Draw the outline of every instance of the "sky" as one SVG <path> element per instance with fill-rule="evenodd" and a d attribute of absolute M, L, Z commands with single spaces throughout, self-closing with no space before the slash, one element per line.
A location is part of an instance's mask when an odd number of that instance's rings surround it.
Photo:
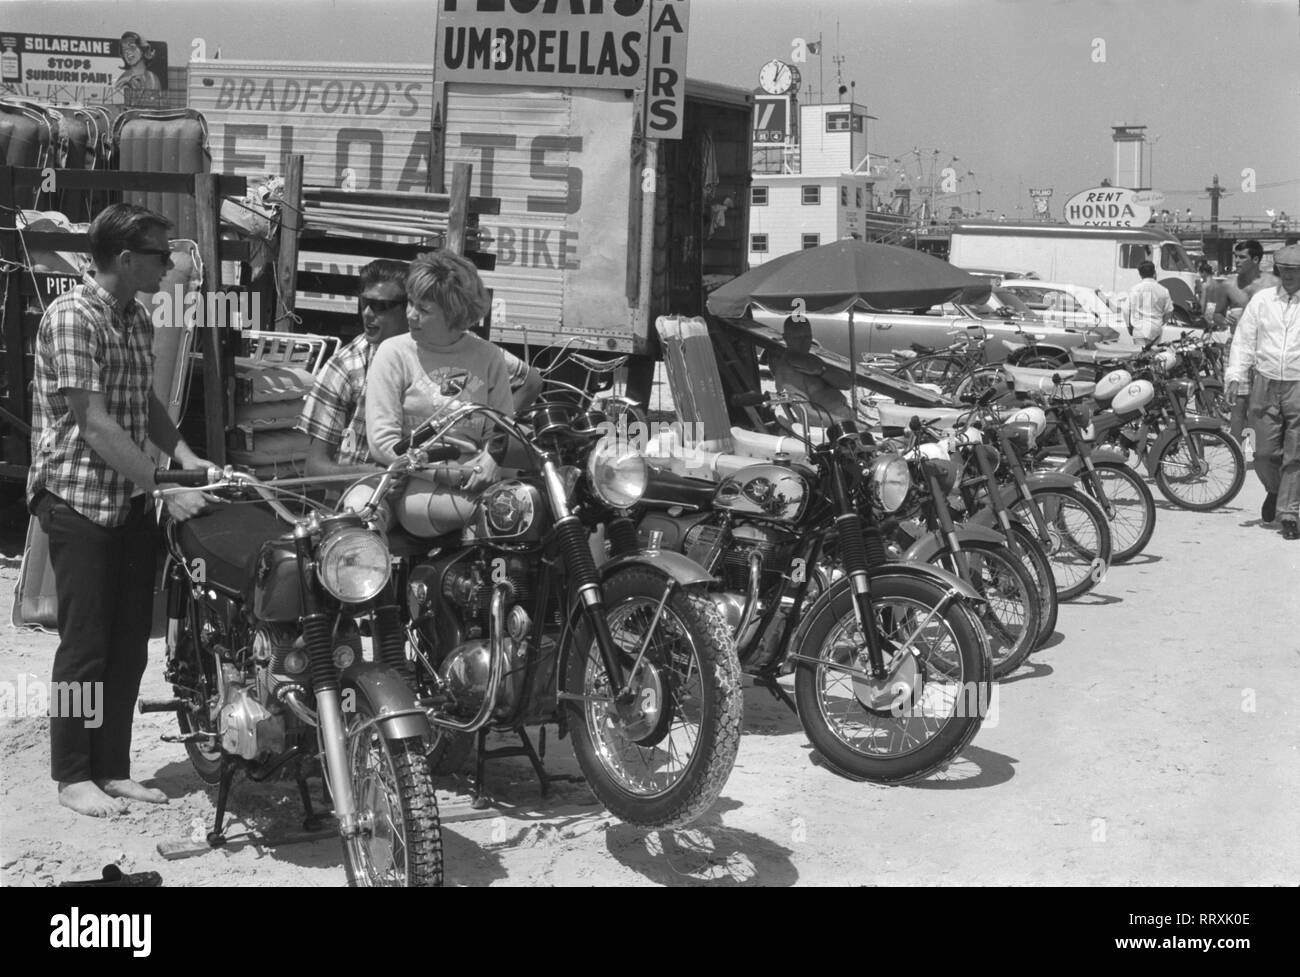
<path fill-rule="evenodd" d="M 824 41 L 823 55 L 800 65 L 805 82 L 835 92 L 837 71 L 876 120 L 869 123 L 869 149 L 891 161 L 886 190 L 901 173 L 922 183 L 949 164 L 962 176 L 957 202 L 967 208 L 1030 217 L 1029 188 L 1052 188 L 1053 215 L 1069 196 L 1114 175 L 1113 124 L 1145 125 L 1151 140 L 1151 184 L 1166 195 L 1166 206 L 1208 216 L 1206 188 L 1216 173 L 1227 191 L 1220 214 L 1263 219 L 1268 208 L 1300 217 L 1300 0 L 731 0 L 691 0 L 687 74 L 705 80 L 754 89 L 761 65 L 774 57 L 790 60 L 794 37 Z M 432 60 L 435 0 L 33 0 L 0 1 L 0 29 L 117 37 L 125 29 L 168 43 L 171 64 L 183 63 L 196 36 L 227 59 L 419 63 Z"/>

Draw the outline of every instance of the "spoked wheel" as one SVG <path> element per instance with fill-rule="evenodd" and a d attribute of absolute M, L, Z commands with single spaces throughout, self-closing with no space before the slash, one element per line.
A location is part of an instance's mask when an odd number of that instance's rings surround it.
<path fill-rule="evenodd" d="M 196 646 L 191 631 L 189 617 L 187 613 L 180 623 L 175 649 L 167 648 L 168 659 L 174 666 L 173 695 L 184 704 L 177 710 L 178 725 L 182 735 L 200 732 L 213 734 L 210 739 L 186 740 L 185 747 L 196 773 L 205 784 L 216 785 L 220 781 L 222 756 L 217 735 L 220 700 L 215 661 L 212 656 L 201 652 Z"/>
<path fill-rule="evenodd" d="M 794 680 L 800 721 L 811 742 L 832 769 L 850 778 L 895 785 L 923 778 L 957 756 L 967 746 L 982 724 L 991 692 L 991 666 L 980 625 L 961 600 L 945 603 L 945 587 L 929 580 L 889 576 L 872 582 L 874 622 L 883 647 L 885 676 L 871 677 L 865 638 L 859 625 L 850 578 L 843 578 L 831 585 L 809 614 L 799 632 L 796 649 L 801 656 Z"/>
<path fill-rule="evenodd" d="M 1194 449 L 1182 435 L 1170 441 L 1158 458 L 1155 472 L 1157 486 L 1169 501 L 1183 508 L 1195 511 L 1209 511 L 1229 503 L 1243 487 L 1246 471 L 1244 455 L 1238 442 L 1225 432 L 1198 430 L 1189 432 Z"/>
<path fill-rule="evenodd" d="M 1048 540 L 1045 545 L 1057 587 L 1059 601 L 1072 600 L 1087 592 L 1101 582 L 1109 568 L 1112 558 L 1112 545 L 1109 524 L 1104 513 L 1094 500 L 1075 488 L 1039 488 L 1031 493 L 1044 518 L 1048 533 Z M 1012 507 L 1026 527 L 1035 527 L 1029 506 L 1024 500 L 1017 500 Z"/>
<path fill-rule="evenodd" d="M 1217 386 L 1202 385 L 1197 391 L 1194 403 L 1196 412 L 1219 420 L 1225 423 L 1231 423 L 1232 410 L 1221 387 Z"/>
<path fill-rule="evenodd" d="M 740 670 L 732 637 L 718 610 L 701 588 L 674 588 L 647 644 L 646 640 L 667 583 L 662 575 L 640 568 L 628 568 L 603 583 L 606 618 L 624 670 L 631 675 L 631 701 L 617 703 L 596 642 L 585 622 L 578 628 L 568 659 L 566 690 L 586 698 L 566 701 L 576 756 L 590 787 L 613 814 L 628 823 L 663 829 L 685 826 L 712 807 L 733 767 L 740 737 L 743 703 Z"/>
<path fill-rule="evenodd" d="M 1012 533 L 1012 547 L 1030 572 L 1038 591 L 1040 607 L 1040 621 L 1035 648 L 1041 647 L 1054 633 L 1059 611 L 1059 597 L 1051 564 L 1046 551 L 1032 531 L 1023 524 L 1013 521 L 1011 525 Z"/>
<path fill-rule="evenodd" d="M 903 365 L 896 371 L 896 375 L 915 383 L 933 384 L 941 388 L 946 393 L 951 391 L 967 372 L 967 364 L 959 357 L 943 354 L 921 356 Z"/>
<path fill-rule="evenodd" d="M 1026 358 L 1023 362 L 1017 365 L 1025 368 L 1040 369 L 1057 369 L 1068 366 L 1069 362 L 1068 358 L 1050 356 L 1039 354 Z"/>
<path fill-rule="evenodd" d="M 953 397 L 958 401 L 964 403 L 974 403 L 996 383 L 1003 378 L 1004 373 L 1000 365 L 978 367 L 965 375 L 956 385 L 953 391 Z"/>
<path fill-rule="evenodd" d="M 985 601 L 975 613 L 987 635 L 995 679 L 1009 674 L 1019 667 L 1038 643 L 1041 612 L 1037 583 L 1017 554 L 1005 546 L 983 541 L 963 542 L 961 552 L 941 551 L 929 561 L 949 570 L 970 584 Z"/>
<path fill-rule="evenodd" d="M 1106 498 L 1114 512 L 1114 517 L 1109 520 L 1113 546 L 1112 563 L 1123 563 L 1142 553 L 1152 537 L 1156 520 L 1156 510 L 1153 496 L 1144 479 L 1129 466 L 1116 462 L 1095 462 L 1094 467 Z"/>
<path fill-rule="evenodd" d="M 442 885 L 443 873 L 440 821 L 435 791 L 423 741 L 418 737 L 388 740 L 371 721 L 376 713 L 364 695 L 357 695 L 356 719 L 348 736 L 347 753 L 354 800 L 362 828 L 360 834 L 343 840 L 344 858 L 349 886 L 429 887 Z"/>

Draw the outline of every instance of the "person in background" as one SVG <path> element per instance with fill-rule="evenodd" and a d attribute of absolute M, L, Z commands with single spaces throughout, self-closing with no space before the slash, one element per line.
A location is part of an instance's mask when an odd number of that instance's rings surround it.
<path fill-rule="evenodd" d="M 1251 239 L 1235 243 L 1233 250 L 1235 279 L 1225 284 L 1226 300 L 1224 314 L 1229 327 L 1235 335 L 1235 329 L 1250 299 L 1260 290 L 1278 285 L 1278 279 L 1262 271 L 1263 248 L 1259 241 Z M 1247 400 L 1243 397 L 1234 402 L 1230 419 L 1230 434 L 1239 441 L 1254 437 L 1253 428 L 1247 429 Z M 1245 379 L 1246 389 L 1250 388 L 1252 378 L 1248 375 Z"/>
<path fill-rule="evenodd" d="M 380 467 L 372 460 L 366 433 L 365 396 L 368 372 L 376 350 L 385 340 L 408 333 L 406 282 L 410 266 L 406 263 L 379 258 L 361 269 L 359 308 L 363 332 L 333 355 L 323 368 L 305 402 L 298 428 L 310 436 L 306 468 L 308 475 L 370 475 Z M 509 374 L 516 411 L 532 403 L 542 389 L 541 373 L 507 351 L 502 350 Z"/>
<path fill-rule="evenodd" d="M 172 264 L 166 217 L 135 204 L 113 204 L 97 215 L 88 229 L 94 269 L 81 283 L 50 302 L 38 330 L 35 347 L 31 465 L 27 485 L 30 511 L 46 534 L 56 584 L 59 643 L 53 661 L 52 684 L 82 690 L 81 702 L 98 701 L 100 715 L 65 716 L 50 714 L 51 775 L 58 785 L 58 803 L 86 816 L 106 816 L 126 810 L 124 799 L 166 804 L 166 794 L 130 779 L 132 716 L 147 657 L 159 536 L 148 494 L 156 490 L 154 461 L 147 452 L 149 441 L 189 470 L 209 467 L 185 443 L 153 389 L 153 322 L 136 293 L 154 294 Z M 201 492 L 169 492 L 164 503 L 173 520 L 184 521 L 207 507 Z"/>
<path fill-rule="evenodd" d="M 1140 263 L 1138 268 L 1140 281 L 1130 289 L 1127 295 L 1126 320 L 1128 333 L 1139 345 L 1148 348 L 1160 340 L 1163 333 L 1163 322 L 1173 311 L 1173 303 L 1169 291 L 1155 280 L 1156 270 L 1153 262 L 1149 260 Z"/>
<path fill-rule="evenodd" d="M 1281 284 L 1260 290 L 1251 298 L 1236 330 L 1225 375 L 1227 400 L 1234 404 L 1241 390 L 1249 385 L 1249 414 L 1255 435 L 1255 470 L 1267 493 L 1261 511 L 1261 520 L 1267 524 L 1280 516 L 1282 537 L 1288 540 L 1300 539 L 1300 244 L 1282 248 L 1276 255 L 1274 267 Z"/>
<path fill-rule="evenodd" d="M 783 333 L 786 349 L 770 348 L 766 352 L 767 361 L 778 389 L 801 395 L 824 412 L 820 423 L 825 424 L 827 414 L 836 421 L 853 420 L 854 414 L 841 391 L 851 389 L 852 383 L 846 371 L 841 378 L 827 369 L 827 365 L 814 353 L 821 348 L 812 338 L 810 320 L 801 316 L 790 316 L 783 322 Z M 817 411 L 809 420 L 816 424 Z"/>
<path fill-rule="evenodd" d="M 368 370 L 376 350 L 384 340 L 404 334 L 407 329 L 405 284 L 408 268 L 403 262 L 381 259 L 369 263 L 361 269 L 359 306 L 362 333 L 336 352 L 323 367 L 306 399 L 297 428 L 310 436 L 306 465 L 307 474 L 315 476 L 354 474 L 359 475 L 372 474 L 377 468 L 371 460 L 366 436 L 365 403 Z"/>
<path fill-rule="evenodd" d="M 1227 327 L 1225 313 L 1228 299 L 1226 283 L 1216 279 L 1210 262 L 1202 260 L 1198 267 L 1198 278 L 1196 298 L 1203 310 L 1204 319 L 1210 328 L 1217 331 Z"/>
<path fill-rule="evenodd" d="M 383 342 L 373 359 L 365 408 L 368 441 L 374 459 L 385 466 L 395 459 L 394 447 L 425 420 L 460 403 L 478 403 L 510 415 L 515 409 L 503 350 L 469 331 L 486 313 L 491 302 L 475 267 L 470 261 L 447 251 L 419 256 L 411 265 L 407 280 L 409 333 Z M 449 432 L 475 445 L 457 464 L 445 463 L 435 474 L 441 484 L 470 494 L 495 481 L 498 463 L 487 445 L 492 426 L 487 418 L 477 415 Z"/>

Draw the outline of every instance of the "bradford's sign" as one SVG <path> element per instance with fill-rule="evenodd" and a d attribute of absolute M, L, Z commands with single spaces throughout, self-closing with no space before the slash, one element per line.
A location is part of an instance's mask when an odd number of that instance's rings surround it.
<path fill-rule="evenodd" d="M 1076 226 L 1109 227 L 1142 227 L 1148 223 L 1152 215 L 1151 207 L 1138 201 L 1138 192 L 1127 188 L 1109 187 L 1099 187 L 1077 193 L 1066 201 L 1063 208 L 1063 216 L 1067 223 Z"/>

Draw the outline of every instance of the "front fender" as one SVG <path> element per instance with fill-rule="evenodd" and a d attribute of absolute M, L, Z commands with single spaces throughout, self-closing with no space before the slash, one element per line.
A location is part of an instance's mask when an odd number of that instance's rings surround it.
<path fill-rule="evenodd" d="M 1049 357 L 1069 361 L 1069 351 L 1064 347 L 1047 343 L 1032 344 L 1010 351 L 1004 361 L 1013 366 L 1029 357 Z"/>
<path fill-rule="evenodd" d="M 1077 487 L 1077 478 L 1073 475 L 1058 471 L 1046 471 L 1036 470 L 1026 473 L 1026 483 L 1031 491 L 1042 488 L 1049 488 L 1060 489 Z"/>
<path fill-rule="evenodd" d="M 1164 429 L 1158 436 L 1146 457 L 1146 466 L 1149 473 L 1154 474 L 1158 460 L 1169 443 L 1182 435 L 1177 426 L 1171 426 Z M 1207 431 L 1222 432 L 1223 428 L 1222 422 L 1197 415 L 1186 415 L 1185 424 L 1188 431 Z"/>
<path fill-rule="evenodd" d="M 891 562 L 870 569 L 870 577 L 872 581 L 885 580 L 891 577 L 918 577 L 926 579 L 958 592 L 961 596 L 973 601 L 982 602 L 986 600 L 970 584 L 945 569 L 926 563 Z"/>
<path fill-rule="evenodd" d="M 1001 531 L 1001 525 L 996 511 L 991 506 L 985 506 L 972 515 L 968 517 L 964 525 L 968 527 L 975 526 L 986 528 L 998 534 L 1000 541 L 1004 541 Z M 1014 511 L 1008 511 L 1008 517 L 1012 523 L 1022 523 L 1025 521 Z"/>
<path fill-rule="evenodd" d="M 947 548 L 947 541 L 937 532 L 930 532 L 918 539 L 904 554 L 904 561 L 927 563 L 936 555 Z M 1005 539 L 1001 534 L 983 526 L 967 524 L 957 528 L 955 534 L 959 544 L 974 541 L 988 542 L 1005 546 Z"/>
<path fill-rule="evenodd" d="M 1113 463 L 1128 466 L 1128 453 L 1110 445 L 1098 445 L 1093 447 L 1091 455 L 1094 465 L 1101 463 Z M 1082 468 L 1081 461 L 1078 466 Z"/>
<path fill-rule="evenodd" d="M 659 550 L 650 555 L 643 551 L 624 555 L 608 561 L 600 567 L 600 577 L 602 584 L 621 569 L 631 566 L 639 566 L 644 567 L 666 577 L 671 577 L 679 586 L 687 586 L 704 583 L 713 583 L 715 579 L 699 564 L 683 554 L 669 550 Z"/>
<path fill-rule="evenodd" d="M 415 693 L 407 682 L 394 670 L 378 663 L 358 661 L 341 672 L 340 681 L 343 689 L 353 689 L 359 696 L 364 696 L 378 719 L 377 726 L 385 739 L 427 738 L 432 733 L 427 716 L 417 703 Z"/>

